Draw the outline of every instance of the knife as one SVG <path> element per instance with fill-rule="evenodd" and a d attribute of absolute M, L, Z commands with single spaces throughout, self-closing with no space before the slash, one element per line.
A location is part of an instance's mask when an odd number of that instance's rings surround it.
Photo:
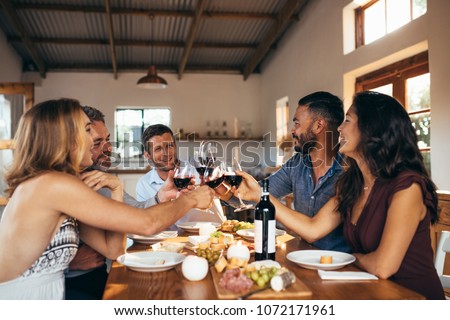
<path fill-rule="evenodd" d="M 266 290 L 271 288 L 271 286 L 270 285 L 266 285 L 266 286 L 250 292 L 245 294 L 238 297 L 237 300 L 245 300 L 251 296 L 255 294 Z"/>

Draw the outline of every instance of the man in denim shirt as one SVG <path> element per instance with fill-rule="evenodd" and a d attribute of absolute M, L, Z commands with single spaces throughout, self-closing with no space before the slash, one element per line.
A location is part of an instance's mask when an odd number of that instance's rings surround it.
<path fill-rule="evenodd" d="M 334 186 L 342 169 L 341 165 L 343 161 L 338 151 L 339 144 L 337 128 L 342 122 L 344 118 L 343 102 L 337 97 L 327 92 L 316 92 L 306 96 L 299 100 L 295 115 L 293 119 L 294 124 L 291 132 L 295 143 L 294 147 L 297 153 L 283 165 L 280 169 L 268 178 L 270 182 L 270 194 L 278 198 L 293 193 L 295 210 L 310 217 L 315 215 L 319 210 L 335 193 Z M 341 225 L 328 235 L 312 244 L 321 249 L 351 252 L 343 236 Z"/>

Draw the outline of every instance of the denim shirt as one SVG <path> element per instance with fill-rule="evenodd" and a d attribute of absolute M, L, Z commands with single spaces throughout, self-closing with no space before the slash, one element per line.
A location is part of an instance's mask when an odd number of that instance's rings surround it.
<path fill-rule="evenodd" d="M 290 159 L 276 172 L 269 177 L 270 185 L 270 194 L 277 198 L 293 193 L 295 210 L 304 214 L 310 217 L 314 216 L 319 210 L 323 206 L 335 195 L 335 184 L 342 170 L 340 163 L 341 154 L 339 154 L 326 174 L 318 179 L 317 185 L 314 184 L 312 166 L 309 156 L 302 156 L 299 152 Z M 343 231 L 343 223 L 326 236 L 311 244 L 322 250 L 332 250 L 346 252 L 352 252 L 344 238 Z"/>

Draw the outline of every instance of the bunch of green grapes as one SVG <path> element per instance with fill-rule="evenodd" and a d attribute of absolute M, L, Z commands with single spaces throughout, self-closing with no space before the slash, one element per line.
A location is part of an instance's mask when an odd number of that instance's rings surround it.
<path fill-rule="evenodd" d="M 270 281 L 273 276 L 277 273 L 278 269 L 279 268 L 273 267 L 261 267 L 259 270 L 249 271 L 244 274 L 258 285 L 257 286 L 261 288 L 267 285 Z"/>
<path fill-rule="evenodd" d="M 205 258 L 208 262 L 210 266 L 214 265 L 215 263 L 220 257 L 222 253 L 222 250 L 213 249 L 209 248 L 204 248 L 206 249 L 198 249 L 196 250 L 196 254 L 197 256 Z"/>
<path fill-rule="evenodd" d="M 233 228 L 233 232 L 237 232 L 238 230 L 254 228 L 254 224 L 249 222 L 239 221 Z"/>

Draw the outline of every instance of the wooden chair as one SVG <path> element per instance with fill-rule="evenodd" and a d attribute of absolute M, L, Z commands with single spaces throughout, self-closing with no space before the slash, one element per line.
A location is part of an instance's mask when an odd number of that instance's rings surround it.
<path fill-rule="evenodd" d="M 440 279 L 444 289 L 450 289 L 450 275 L 444 275 L 444 267 L 447 254 L 450 254 L 450 231 L 441 231 L 441 235 L 436 251 L 435 263 L 435 267 Z"/>

